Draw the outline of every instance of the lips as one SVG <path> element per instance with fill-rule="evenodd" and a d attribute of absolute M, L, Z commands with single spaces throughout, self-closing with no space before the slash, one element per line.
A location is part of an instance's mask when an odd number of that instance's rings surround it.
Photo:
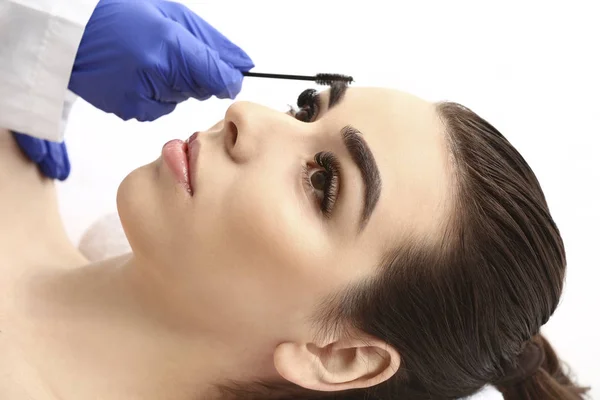
<path fill-rule="evenodd" d="M 164 161 L 173 174 L 178 183 L 180 183 L 189 194 L 189 195 L 193 195 L 193 189 L 191 184 L 189 163 L 188 158 L 188 143 L 178 139 L 176 139 L 168 142 L 163 146 L 162 155 Z"/>
<path fill-rule="evenodd" d="M 163 146 L 162 155 L 164 161 L 173 174 L 176 180 L 182 185 L 189 195 L 193 196 L 194 192 L 195 173 L 200 151 L 200 141 L 197 140 L 198 132 L 196 132 L 185 141 L 177 139 L 169 141 Z"/>

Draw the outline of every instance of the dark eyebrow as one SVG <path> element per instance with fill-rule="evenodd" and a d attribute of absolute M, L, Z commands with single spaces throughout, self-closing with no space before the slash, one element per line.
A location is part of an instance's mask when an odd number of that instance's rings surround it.
<path fill-rule="evenodd" d="M 347 84 L 343 82 L 335 82 L 331 83 L 330 88 L 329 100 L 328 109 L 331 109 L 341 101 L 347 89 Z"/>
<path fill-rule="evenodd" d="M 348 125 L 341 130 L 342 139 L 353 161 L 360 172 L 364 187 L 363 201 L 363 209 L 359 224 L 359 232 L 365 227 L 380 197 L 382 184 L 380 174 L 374 157 L 361 132 L 352 126 Z"/>
<path fill-rule="evenodd" d="M 380 174 L 374 157 L 361 132 L 352 126 L 348 125 L 340 131 L 345 146 L 355 164 L 360 172 L 364 187 L 363 202 L 363 208 L 359 223 L 359 232 L 363 230 L 367 223 L 380 197 L 382 184 Z M 333 82 L 330 86 L 329 100 L 328 109 L 331 109 L 341 102 L 347 90 L 347 84 L 343 82 Z"/>

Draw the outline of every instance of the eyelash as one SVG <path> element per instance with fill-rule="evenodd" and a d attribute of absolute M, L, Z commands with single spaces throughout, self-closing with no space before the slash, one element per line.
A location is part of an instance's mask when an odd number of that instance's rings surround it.
<path fill-rule="evenodd" d="M 330 152 L 320 152 L 315 155 L 314 160 L 315 165 L 311 166 L 307 165 L 303 166 L 303 179 L 304 183 L 311 192 L 322 213 L 326 218 L 330 218 L 337 198 L 340 172 L 340 163 L 334 154 Z M 288 112 L 289 115 L 303 122 L 309 123 L 314 121 L 319 113 L 319 95 L 315 89 L 307 89 L 300 94 L 297 100 L 297 109 L 291 106 Z M 326 174 L 326 182 L 322 197 L 318 194 L 311 181 L 312 176 L 310 172 L 318 167 L 321 168 L 314 173 L 323 172 Z"/>
<path fill-rule="evenodd" d="M 311 180 L 312 176 L 310 172 L 312 168 L 308 166 L 303 166 L 303 179 L 308 188 L 312 191 L 321 211 L 326 218 L 330 218 L 337 198 L 339 182 L 340 168 L 339 162 L 333 153 L 329 152 L 318 152 L 314 158 L 314 162 L 319 168 L 322 168 L 315 172 L 325 172 L 326 176 L 326 183 L 323 192 L 322 199 L 319 198 L 314 187 Z"/>
<path fill-rule="evenodd" d="M 315 89 L 307 89 L 300 94 L 297 100 L 297 104 L 298 110 L 291 106 L 288 114 L 297 119 L 303 122 L 313 122 L 319 113 L 319 95 Z"/>

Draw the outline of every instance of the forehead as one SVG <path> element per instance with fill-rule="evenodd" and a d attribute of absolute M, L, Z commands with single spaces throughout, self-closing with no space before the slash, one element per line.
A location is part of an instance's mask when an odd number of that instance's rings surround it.
<path fill-rule="evenodd" d="M 370 241 L 374 240 L 378 243 L 370 248 L 380 248 L 382 243 L 386 247 L 415 234 L 419 237 L 437 237 L 447 209 L 449 188 L 449 158 L 443 126 L 433 104 L 410 94 L 388 89 L 370 88 L 349 88 L 343 100 L 328 113 L 328 117 L 336 120 L 345 125 L 350 124 L 362 132 L 376 160 L 382 178 L 382 190 L 380 200 L 365 230 L 361 236 L 361 240 Z"/>

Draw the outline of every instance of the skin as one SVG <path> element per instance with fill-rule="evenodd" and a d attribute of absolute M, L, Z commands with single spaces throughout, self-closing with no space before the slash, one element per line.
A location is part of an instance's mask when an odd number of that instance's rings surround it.
<path fill-rule="evenodd" d="M 52 184 L 39 176 L 33 167 L 22 159 L 17 163 L 32 179 L 0 200 L 0 220 L 7 221 L 0 231 L 0 244 L 7 243 L 0 260 L 8 271 L 0 289 L 10 293 L 10 301 L 3 301 L 0 340 L 4 348 L 17 350 L 5 370 L 19 363 L 29 366 L 20 386 L 40 388 L 39 399 L 75 399 L 99 393 L 110 399 L 190 399 L 201 394 L 210 397 L 210 383 L 223 380 L 284 379 L 315 390 L 340 390 L 374 385 L 390 377 L 401 364 L 401 355 L 378 339 L 356 332 L 353 340 L 329 336 L 316 343 L 316 328 L 309 320 L 322 298 L 374 274 L 384 254 L 410 235 L 434 241 L 447 213 L 449 177 L 443 127 L 432 104 L 411 95 L 386 89 L 350 88 L 337 106 L 327 109 L 329 92 L 323 92 L 318 118 L 310 124 L 253 103 L 236 102 L 228 110 L 223 121 L 197 136 L 200 146 L 192 183 L 193 197 L 178 183 L 161 158 L 132 172 L 120 185 L 117 197 L 118 210 L 133 254 L 89 265 L 66 239 L 58 216 Z M 366 226 L 358 230 L 364 192 L 360 174 L 343 144 L 339 131 L 348 124 L 360 130 L 375 158 L 382 182 L 381 196 Z M 324 218 L 311 187 L 303 179 L 303 166 L 308 165 L 309 175 L 322 169 L 312 161 L 318 151 L 333 151 L 341 165 L 341 182 L 331 218 Z M 45 191 L 45 197 L 38 194 L 17 218 L 7 207 L 32 198 L 33 191 Z M 22 185 L 1 168 L 0 187 Z M 46 229 L 32 229 L 42 214 L 48 221 Z M 17 236 L 14 231 L 24 221 L 32 228 Z M 2 149 L 18 158 L 12 143 Z M 59 244 L 47 245 L 50 237 L 62 237 Z M 37 232 L 42 239 L 30 240 L 30 232 Z M 237 136 L 234 147 L 226 145 L 233 136 Z M 78 381 L 73 384 L 72 371 L 77 371 Z"/>

